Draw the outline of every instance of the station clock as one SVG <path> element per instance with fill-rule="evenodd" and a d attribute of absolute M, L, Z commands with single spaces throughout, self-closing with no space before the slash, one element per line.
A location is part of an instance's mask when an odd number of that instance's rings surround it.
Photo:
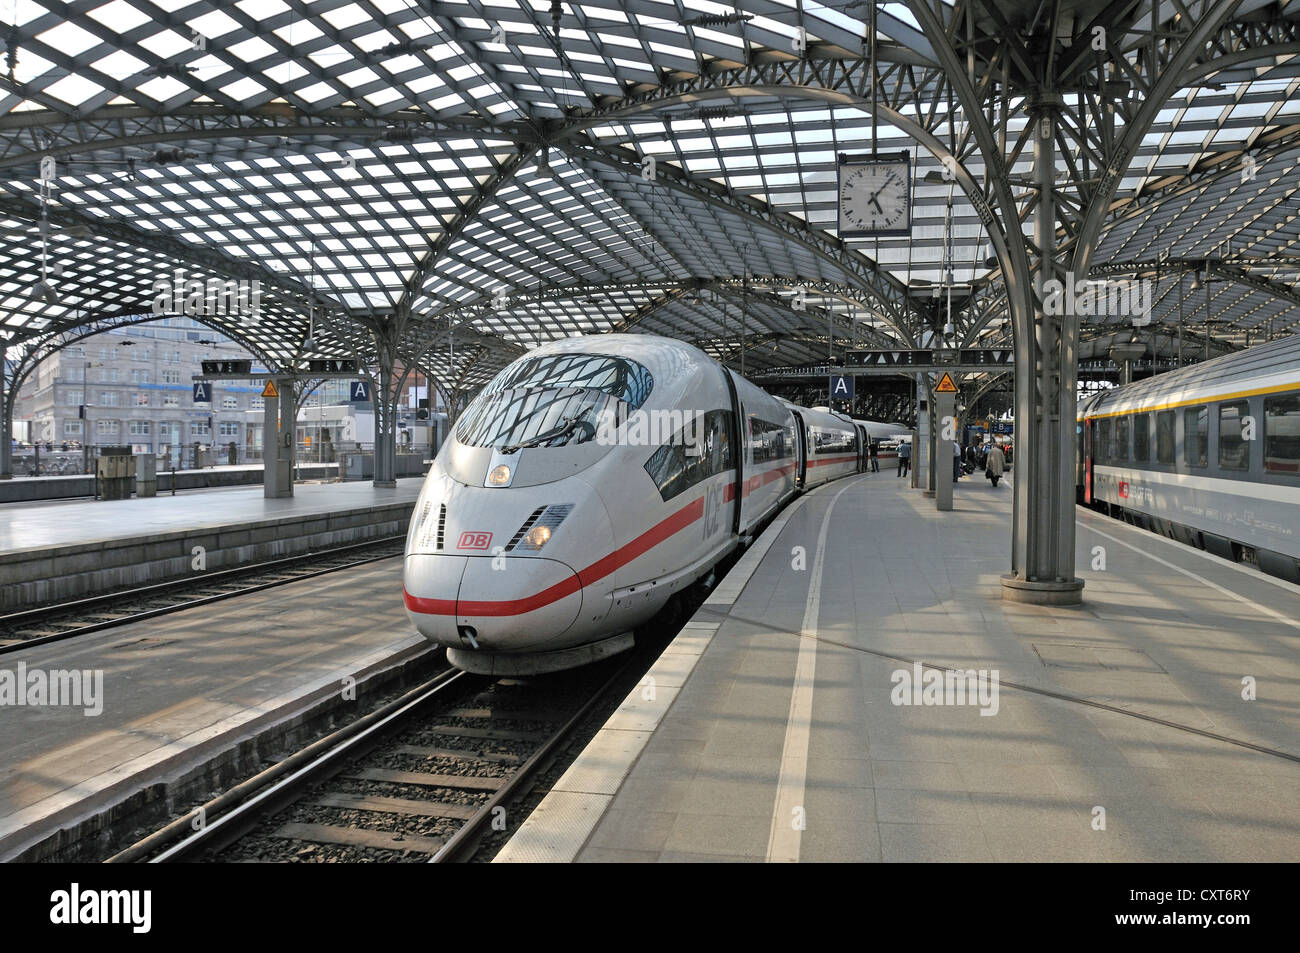
<path fill-rule="evenodd" d="M 840 154 L 838 158 L 838 229 L 840 237 L 854 237 L 911 234 L 911 154 L 906 152 L 888 154 L 854 156 Z"/>

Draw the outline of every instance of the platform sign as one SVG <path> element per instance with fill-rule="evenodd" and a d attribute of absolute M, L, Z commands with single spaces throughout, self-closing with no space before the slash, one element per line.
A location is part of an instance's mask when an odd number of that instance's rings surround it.
<path fill-rule="evenodd" d="M 352 403 L 362 403 L 371 401 L 369 383 L 365 381 L 351 381 L 349 389 L 349 401 Z"/>
<path fill-rule="evenodd" d="M 860 366 L 866 368 L 897 368 L 907 370 L 957 365 L 970 370 L 986 368 L 1014 368 L 1014 352 L 1010 349 L 946 349 L 938 350 L 921 349 L 867 350 L 850 350 L 844 356 L 844 363 L 849 366 Z"/>
<path fill-rule="evenodd" d="M 850 375 L 830 375 L 829 382 L 829 395 L 831 400 L 851 400 L 854 396 L 854 377 Z"/>
<path fill-rule="evenodd" d="M 308 364 L 308 370 L 329 373 L 355 373 L 357 369 L 357 361 L 353 359 L 309 359 Z"/>
<path fill-rule="evenodd" d="M 273 380 L 268 379 L 261 393 L 262 398 L 279 398 L 279 392 Z"/>
<path fill-rule="evenodd" d="M 252 365 L 251 360 L 205 360 L 201 361 L 202 374 L 207 375 L 215 375 L 230 374 L 245 375 L 251 373 Z"/>
<path fill-rule="evenodd" d="M 204 381 L 197 381 L 193 383 L 193 388 L 192 403 L 211 403 L 211 383 Z"/>

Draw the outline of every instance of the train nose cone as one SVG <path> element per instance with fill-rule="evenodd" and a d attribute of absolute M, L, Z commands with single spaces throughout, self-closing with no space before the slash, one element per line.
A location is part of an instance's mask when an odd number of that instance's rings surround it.
<path fill-rule="evenodd" d="M 582 605 L 581 582 L 572 569 L 560 561 L 539 557 L 412 555 L 406 561 L 406 604 L 419 631 L 429 639 L 454 648 L 499 652 L 538 651 L 557 646 L 577 618 Z"/>

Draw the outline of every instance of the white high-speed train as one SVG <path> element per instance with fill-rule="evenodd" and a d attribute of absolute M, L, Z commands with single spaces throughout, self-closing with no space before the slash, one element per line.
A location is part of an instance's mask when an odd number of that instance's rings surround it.
<path fill-rule="evenodd" d="M 702 578 L 762 522 L 799 491 L 865 469 L 867 423 L 779 401 L 686 343 L 650 335 L 612 334 L 561 340 L 536 349 L 503 369 L 466 409 L 433 463 L 411 518 L 404 567 L 404 602 L 420 634 L 447 648 L 449 661 L 466 671 L 499 675 L 533 674 L 575 667 L 632 647 L 634 629 L 659 611 L 671 597 Z"/>

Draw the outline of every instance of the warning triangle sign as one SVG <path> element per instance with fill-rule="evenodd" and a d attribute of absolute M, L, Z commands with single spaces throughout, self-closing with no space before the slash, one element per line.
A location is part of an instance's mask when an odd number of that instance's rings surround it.
<path fill-rule="evenodd" d="M 262 397 L 267 398 L 278 398 L 279 394 L 273 380 L 268 379 L 264 388 L 261 394 Z"/>
<path fill-rule="evenodd" d="M 936 393 L 955 393 L 959 390 L 954 383 L 949 373 L 945 372 L 942 376 L 936 388 Z"/>

